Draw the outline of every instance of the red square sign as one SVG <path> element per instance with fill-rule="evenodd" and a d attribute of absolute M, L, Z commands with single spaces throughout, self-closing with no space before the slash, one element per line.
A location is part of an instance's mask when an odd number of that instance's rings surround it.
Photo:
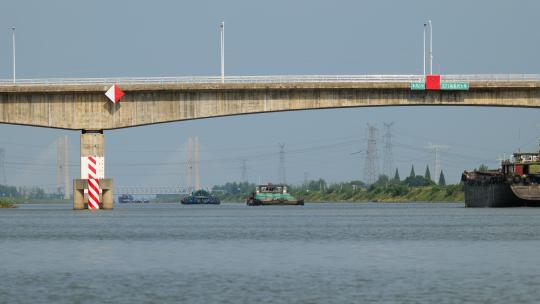
<path fill-rule="evenodd" d="M 426 78 L 426 89 L 429 90 L 440 90 L 440 75 L 427 75 Z"/>

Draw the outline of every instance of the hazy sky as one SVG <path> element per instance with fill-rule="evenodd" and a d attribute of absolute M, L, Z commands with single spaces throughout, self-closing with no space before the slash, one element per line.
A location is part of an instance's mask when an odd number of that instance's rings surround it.
<path fill-rule="evenodd" d="M 2 1 L 0 8 L 0 78 L 11 78 L 11 26 L 17 27 L 17 78 L 214 75 L 219 74 L 219 22 L 226 21 L 226 75 L 349 74 L 420 74 L 422 69 L 422 25 L 428 18 L 434 21 L 434 72 L 443 74 L 540 73 L 540 32 L 540 1 L 281 1 L 56 1 Z M 539 110 L 533 109 L 454 107 L 390 107 L 305 111 L 228 117 L 140 127 L 106 132 L 106 175 L 115 179 L 116 185 L 185 185 L 185 146 L 188 136 L 198 136 L 201 144 L 201 182 L 207 186 L 241 178 L 241 159 L 247 159 L 249 181 L 275 181 L 278 173 L 278 143 L 286 143 L 287 181 L 300 184 L 306 175 L 311 179 L 322 177 L 333 182 L 363 178 L 364 153 L 350 154 L 366 148 L 366 123 L 379 125 L 379 135 L 383 134 L 382 122 L 393 122 L 393 157 L 402 177 L 407 176 L 413 163 L 417 173 L 423 173 L 427 164 L 434 170 L 433 154 L 424 148 L 430 143 L 449 146 L 441 159 L 447 182 L 456 182 L 464 169 L 470 169 L 482 163 L 497 167 L 497 157 L 518 150 L 536 150 L 540 133 Z M 54 142 L 60 135 L 69 134 L 71 175 L 79 176 L 79 132 L 18 126 L 0 125 L 0 145 L 6 152 L 7 180 L 9 184 L 54 187 L 56 154 Z M 382 139 L 378 141 L 380 160 L 383 156 Z"/>

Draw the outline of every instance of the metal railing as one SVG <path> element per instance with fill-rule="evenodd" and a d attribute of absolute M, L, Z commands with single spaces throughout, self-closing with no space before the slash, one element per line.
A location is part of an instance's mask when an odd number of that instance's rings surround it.
<path fill-rule="evenodd" d="M 229 84 L 256 83 L 326 83 L 386 82 L 390 83 L 409 82 L 417 82 L 425 80 L 423 75 L 284 75 L 278 76 L 225 76 L 223 83 L 221 76 L 190 76 L 168 77 L 129 77 L 107 78 L 56 78 L 34 79 L 17 79 L 15 82 L 11 79 L 0 79 L 0 86 L 25 85 L 90 85 L 133 84 L 214 84 L 225 83 Z M 447 81 L 482 81 L 497 82 L 520 81 L 540 81 L 540 74 L 470 74 L 468 75 L 442 75 L 440 80 Z"/>

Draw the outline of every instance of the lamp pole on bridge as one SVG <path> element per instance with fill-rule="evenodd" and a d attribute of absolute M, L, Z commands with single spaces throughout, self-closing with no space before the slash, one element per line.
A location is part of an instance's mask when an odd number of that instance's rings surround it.
<path fill-rule="evenodd" d="M 224 83 L 224 75 L 225 71 L 224 64 L 224 42 L 225 44 L 224 37 L 224 22 L 221 22 L 220 27 L 220 52 L 221 70 L 221 82 Z"/>
<path fill-rule="evenodd" d="M 424 22 L 423 37 L 423 74 L 425 77 L 426 73 L 426 28 L 427 24 L 425 23 Z"/>
<path fill-rule="evenodd" d="M 433 38 L 432 31 L 432 24 L 431 20 L 428 20 L 429 27 L 430 39 L 430 48 L 429 52 L 430 60 L 430 73 L 432 76 L 433 72 L 433 57 L 432 46 L 433 48 L 432 39 Z"/>
<path fill-rule="evenodd" d="M 12 51 L 13 69 L 13 83 L 17 82 L 16 81 L 16 54 L 15 35 L 15 27 L 12 27 Z"/>

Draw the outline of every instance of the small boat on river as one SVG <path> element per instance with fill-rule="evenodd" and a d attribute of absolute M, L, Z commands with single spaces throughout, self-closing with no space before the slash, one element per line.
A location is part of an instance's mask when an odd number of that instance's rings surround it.
<path fill-rule="evenodd" d="M 296 199 L 295 197 L 288 193 L 288 189 L 286 185 L 274 185 L 270 183 L 266 185 L 261 185 L 257 186 L 254 192 L 248 197 L 246 201 L 247 205 L 251 206 L 270 205 L 304 205 L 304 199 Z"/>
<path fill-rule="evenodd" d="M 123 194 L 119 196 L 118 201 L 120 203 L 149 203 L 149 200 L 145 199 L 134 199 L 134 197 L 130 194 Z"/>
<path fill-rule="evenodd" d="M 216 197 L 211 195 L 208 191 L 202 190 L 197 190 L 190 195 L 185 197 L 181 199 L 181 203 L 184 204 L 190 205 L 199 204 L 220 204 L 220 199 Z"/>

